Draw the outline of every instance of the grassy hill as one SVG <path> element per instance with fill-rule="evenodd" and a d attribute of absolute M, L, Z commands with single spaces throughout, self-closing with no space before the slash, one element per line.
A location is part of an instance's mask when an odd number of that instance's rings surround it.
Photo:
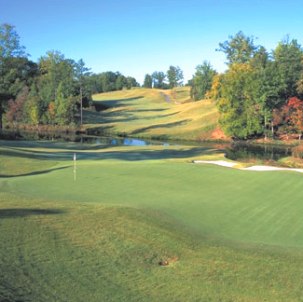
<path fill-rule="evenodd" d="M 100 108 L 108 108 L 107 110 L 98 112 L 86 111 L 84 117 L 85 128 L 95 132 L 115 134 L 146 138 L 154 138 L 178 140 L 195 140 L 217 138 L 211 136 L 217 126 L 218 113 L 214 102 L 207 100 L 192 102 L 189 95 L 189 87 L 183 87 L 171 90 L 146 89 L 142 88 L 99 94 L 93 97 L 95 104 Z"/>
<path fill-rule="evenodd" d="M 213 147 L 179 146 L 152 146 L 136 147 L 75 144 L 44 142 L 14 142 L 0 141 L 0 301 L 208 301 L 239 301 L 243 302 L 276 301 L 302 301 L 303 222 L 302 218 L 302 175 L 294 172 L 252 172 L 207 165 L 195 165 L 190 163 L 192 159 L 218 159 L 223 157 L 222 153 Z M 72 160 L 75 151 L 78 159 L 76 168 Z M 170 264 L 166 266 L 159 265 L 165 261 Z"/>

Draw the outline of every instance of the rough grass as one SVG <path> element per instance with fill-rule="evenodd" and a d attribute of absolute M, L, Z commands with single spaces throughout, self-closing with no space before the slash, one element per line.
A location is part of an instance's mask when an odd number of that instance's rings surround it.
<path fill-rule="evenodd" d="M 127 91 L 122 91 L 99 94 L 94 96 L 94 103 L 110 108 L 100 112 L 86 111 L 84 117 L 85 127 L 89 129 L 93 129 L 109 133 L 116 133 L 124 135 L 148 138 L 152 138 L 192 140 L 196 140 L 200 138 L 210 138 L 210 135 L 217 125 L 218 113 L 214 101 L 206 100 L 195 102 L 188 102 L 190 99 L 188 86 L 171 90 L 146 89 L 140 88 Z"/>
<path fill-rule="evenodd" d="M 248 172 L 214 166 L 190 164 L 191 158 L 221 158 L 222 152 L 208 147 L 145 147 L 141 148 L 127 147 L 84 146 L 74 149 L 74 145 L 41 143 L 30 144 L 1 142 L 1 151 L 10 149 L 11 154 L 0 155 L 0 161 L 8 163 L 3 174 L 13 171 L 18 177 L 0 177 L 0 300 L 9 301 L 302 301 L 303 220 L 300 215 L 303 211 L 302 198 L 303 175 L 293 172 Z M 31 161 L 32 165 L 26 165 L 26 174 L 14 166 L 23 162 Z M 74 150 L 79 157 L 75 174 L 72 159 Z M 158 265 L 164 259 L 170 262 L 168 266 Z"/>

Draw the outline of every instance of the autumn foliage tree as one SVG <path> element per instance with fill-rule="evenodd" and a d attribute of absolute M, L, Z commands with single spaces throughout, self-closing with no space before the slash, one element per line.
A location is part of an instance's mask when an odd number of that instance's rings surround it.
<path fill-rule="evenodd" d="M 17 123 L 23 120 L 25 114 L 24 109 L 28 94 L 28 88 L 29 87 L 25 86 L 22 91 L 18 94 L 16 100 L 10 99 L 8 102 L 8 108 L 6 113 L 6 117 L 7 121 L 15 126 L 16 124 Z"/>
<path fill-rule="evenodd" d="M 294 132 L 298 134 L 299 139 L 300 141 L 302 136 L 303 130 L 303 101 L 296 97 L 293 97 L 288 100 L 288 102 L 285 106 L 287 107 L 288 117 L 288 122 L 292 127 L 294 131 Z"/>
<path fill-rule="evenodd" d="M 220 124 L 225 133 L 233 137 L 241 139 L 264 136 L 266 139 L 269 134 L 273 137 L 277 134 L 282 134 L 287 136 L 291 133 L 297 133 L 300 140 L 303 132 L 303 107 L 301 99 L 303 98 L 303 50 L 296 40 L 285 39 L 279 43 L 275 49 L 269 54 L 263 46 L 254 46 L 254 39 L 246 36 L 241 32 L 234 36 L 231 36 L 229 40 L 219 44 L 220 48 L 219 50 L 225 53 L 228 60 L 227 64 L 228 68 L 226 72 L 222 74 L 217 91 L 220 93 L 210 94 L 213 98 L 218 100 L 217 102 L 220 114 Z M 214 87 L 214 79 L 211 86 Z"/>
<path fill-rule="evenodd" d="M 31 81 L 36 74 L 37 70 L 37 65 L 27 59 L 27 55 L 25 52 L 25 47 L 20 44 L 20 39 L 14 26 L 4 23 L 6 24 L 0 24 L 0 131 L 2 127 L 2 116 L 7 110 L 11 110 L 10 114 L 10 118 L 16 121 L 16 115 L 12 114 L 14 110 L 13 107 L 19 107 L 20 104 L 14 104 L 12 103 L 22 91 L 25 86 L 30 85 Z M 8 105 L 8 100 L 11 103 Z"/>

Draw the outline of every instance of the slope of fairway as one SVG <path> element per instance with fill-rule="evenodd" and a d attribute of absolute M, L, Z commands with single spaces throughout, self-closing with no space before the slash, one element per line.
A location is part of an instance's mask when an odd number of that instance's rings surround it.
<path fill-rule="evenodd" d="M 99 130 L 100 132 L 121 134 L 131 136 L 149 138 L 174 139 L 193 140 L 211 138 L 211 133 L 217 127 L 218 113 L 215 104 L 211 100 L 206 100 L 195 102 L 190 101 L 189 92 L 189 87 L 183 87 L 172 91 L 168 90 L 146 89 L 142 88 L 99 94 L 94 96 L 94 103 L 108 109 L 100 112 L 86 111 L 84 116 L 85 128 Z"/>
<path fill-rule="evenodd" d="M 1 141 L 0 146 L 0 164 L 6 163 L 0 181 L 0 300 L 7 301 L 215 301 L 302 301 L 303 221 L 300 216 L 303 211 L 302 174 L 290 171 L 262 172 L 242 171 L 224 167 L 191 164 L 194 158 L 222 158 L 221 150 L 205 147 L 175 146 L 165 147 L 113 147 L 98 145 L 93 146 L 58 143 L 31 143 Z M 23 160 L 27 165 L 25 174 L 14 165 L 22 165 Z M 76 166 L 72 160 L 74 151 L 78 158 Z M 167 261 L 169 266 L 158 265 Z"/>

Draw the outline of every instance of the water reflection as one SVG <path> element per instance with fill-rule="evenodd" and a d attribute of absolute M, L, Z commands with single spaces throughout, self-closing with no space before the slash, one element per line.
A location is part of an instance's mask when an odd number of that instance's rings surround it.
<path fill-rule="evenodd" d="M 180 142 L 176 143 L 172 142 L 167 142 L 156 140 L 152 140 L 126 137 L 102 136 L 82 135 L 78 135 L 74 133 L 50 132 L 41 132 L 23 131 L 19 130 L 15 131 L 7 130 L 2 130 L 0 133 L 0 139 L 11 140 L 17 140 L 38 141 L 45 140 L 49 141 L 66 142 L 71 142 L 85 144 L 89 144 L 117 146 L 150 146 L 155 145 L 167 147 L 173 145 L 180 145 Z"/>
<path fill-rule="evenodd" d="M 249 161 L 252 160 L 269 160 L 276 161 L 282 158 L 287 157 L 292 155 L 292 148 L 288 147 L 284 147 L 268 145 L 264 145 L 264 146 L 239 143 L 235 144 L 232 144 L 230 147 L 226 148 L 226 157 L 233 160 Z"/>
<path fill-rule="evenodd" d="M 58 141 L 71 142 L 91 144 L 106 145 L 119 146 L 136 146 L 159 145 L 163 145 L 167 146 L 171 143 L 157 141 L 153 140 L 146 140 L 135 138 L 118 137 L 108 136 L 98 136 L 78 135 L 74 133 L 50 132 L 39 132 L 23 131 L 17 130 L 19 131 L 2 130 L 0 133 L 0 139 L 15 140 L 36 140 L 34 141 L 43 140 Z"/>
<path fill-rule="evenodd" d="M 134 138 L 109 137 L 102 137 L 86 136 L 82 136 L 75 141 L 78 142 L 90 144 L 106 145 L 117 146 L 147 146 L 152 145 L 169 146 L 171 143 L 152 140 L 146 140 Z"/>

